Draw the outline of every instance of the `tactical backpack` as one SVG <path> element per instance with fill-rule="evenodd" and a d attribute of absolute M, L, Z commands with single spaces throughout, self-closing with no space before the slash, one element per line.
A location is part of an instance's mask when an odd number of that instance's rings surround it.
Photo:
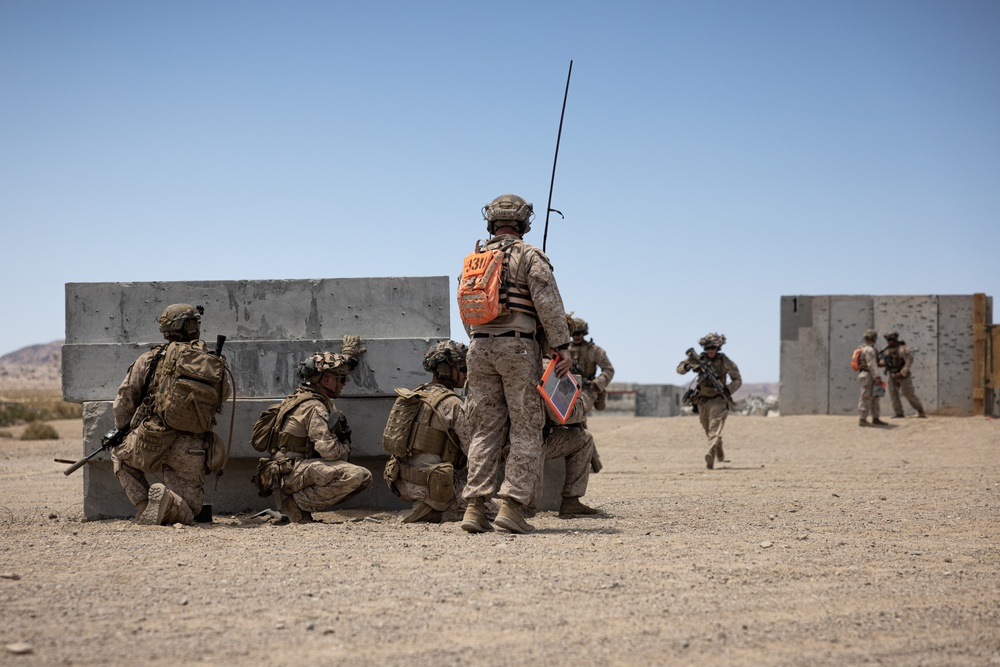
<path fill-rule="evenodd" d="M 854 350 L 851 360 L 851 369 L 857 372 L 862 370 L 861 363 L 861 355 L 863 346 L 859 346 Z"/>
<path fill-rule="evenodd" d="M 412 391 L 404 388 L 394 388 L 398 396 L 391 409 L 383 434 L 382 445 L 386 452 L 393 456 L 402 457 L 409 457 L 414 449 L 425 451 L 440 448 L 442 458 L 445 458 L 445 443 L 451 435 L 429 428 L 431 417 L 440 402 L 453 392 L 444 388 L 428 391 L 425 384 Z"/>
<path fill-rule="evenodd" d="M 504 249 L 484 249 L 477 240 L 476 249 L 465 257 L 458 289 L 458 301 L 459 313 L 463 322 L 469 325 L 480 325 L 488 323 L 500 316 L 510 313 L 505 300 L 501 298 L 506 260 Z"/>
<path fill-rule="evenodd" d="M 286 415 L 300 405 L 309 400 L 319 400 L 309 392 L 298 392 L 288 399 L 270 406 L 262 412 L 253 427 L 251 437 L 251 444 L 256 451 L 274 453 L 280 448 L 279 437 L 280 429 L 284 422 Z"/>
<path fill-rule="evenodd" d="M 225 357 L 210 351 L 204 341 L 197 340 L 192 342 L 170 342 L 157 368 L 154 383 L 157 387 L 154 400 L 154 409 L 166 425 L 173 429 L 196 434 L 208 433 L 215 426 L 215 415 L 221 412 L 228 368 Z"/>

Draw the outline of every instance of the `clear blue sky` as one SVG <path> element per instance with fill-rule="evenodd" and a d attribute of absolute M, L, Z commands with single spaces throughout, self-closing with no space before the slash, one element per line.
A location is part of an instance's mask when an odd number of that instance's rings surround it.
<path fill-rule="evenodd" d="M 68 282 L 265 279 L 458 274 L 463 256 L 485 232 L 479 209 L 496 195 L 512 191 L 533 201 L 539 214 L 527 240 L 539 246 L 567 67 L 575 61 L 552 204 L 567 217 L 551 219 L 547 246 L 567 308 L 590 321 L 592 337 L 609 351 L 620 381 L 683 383 L 673 370 L 685 350 L 710 330 L 723 332 L 747 382 L 779 379 L 779 296 L 795 294 L 997 294 L 1000 193 L 1000 3 L 993 0 L 782 2 L 145 2 L 6 0 L 0 3 L 0 221 L 2 232 L 0 355 L 64 336 L 64 285 Z M 453 311 L 453 338 L 466 339 Z"/>

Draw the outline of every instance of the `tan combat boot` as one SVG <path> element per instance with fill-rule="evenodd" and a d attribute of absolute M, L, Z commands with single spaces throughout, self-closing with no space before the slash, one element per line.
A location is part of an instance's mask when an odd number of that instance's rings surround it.
<path fill-rule="evenodd" d="M 485 499 L 481 497 L 470 499 L 466 508 L 461 525 L 462 530 L 472 533 L 480 533 L 492 531 L 493 527 L 490 523 L 485 512 Z"/>
<path fill-rule="evenodd" d="M 859 421 L 858 425 L 861 427 L 868 427 L 871 425 L 864 419 L 859 419 Z"/>
<path fill-rule="evenodd" d="M 425 521 L 429 519 L 429 515 L 434 513 L 433 507 L 421 501 L 417 501 L 411 511 L 401 519 L 401 523 L 412 523 L 424 520 Z"/>
<path fill-rule="evenodd" d="M 600 510 L 588 506 L 582 503 L 578 497 L 563 497 L 559 511 L 559 516 L 590 515 L 603 514 Z"/>
<path fill-rule="evenodd" d="M 714 452 L 710 452 L 705 455 L 706 467 L 710 470 L 714 468 Z"/>
<path fill-rule="evenodd" d="M 142 512 L 137 515 L 135 523 L 143 525 L 162 525 L 170 505 L 170 498 L 167 492 L 165 485 L 161 483 L 157 483 L 150 486 L 148 493 L 146 505 Z"/>
<path fill-rule="evenodd" d="M 313 519 L 310 512 L 302 511 L 291 497 L 285 497 L 282 501 L 282 511 L 288 518 L 291 523 L 296 523 L 301 524 L 308 523 L 312 523 Z"/>
<path fill-rule="evenodd" d="M 723 462 L 725 457 L 724 458 L 724 454 L 723 447 L 721 441 L 716 446 L 716 458 L 719 462 Z"/>
<path fill-rule="evenodd" d="M 502 529 L 515 533 L 524 534 L 534 531 L 534 526 L 528 524 L 524 517 L 521 504 L 515 501 L 504 498 L 497 516 L 495 520 L 495 524 Z"/>

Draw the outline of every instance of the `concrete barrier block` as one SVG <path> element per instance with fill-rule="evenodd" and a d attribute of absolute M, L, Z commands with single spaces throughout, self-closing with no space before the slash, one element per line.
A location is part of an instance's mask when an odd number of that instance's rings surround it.
<path fill-rule="evenodd" d="M 883 350 L 887 345 L 883 335 L 891 330 L 897 331 L 915 356 L 912 370 L 915 390 L 926 410 L 933 413 L 937 411 L 939 336 L 939 318 L 938 297 L 933 295 L 895 295 L 873 297 L 874 304 L 875 328 L 879 333 L 878 350 Z M 892 414 L 891 402 L 886 394 L 881 407 L 883 414 Z M 903 397 L 902 402 L 906 412 L 911 413 L 912 409 Z M 887 373 L 883 370 L 883 379 L 887 379 Z"/>

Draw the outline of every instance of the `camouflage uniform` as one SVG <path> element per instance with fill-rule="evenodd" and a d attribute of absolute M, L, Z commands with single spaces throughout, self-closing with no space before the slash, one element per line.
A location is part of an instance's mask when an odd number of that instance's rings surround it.
<path fill-rule="evenodd" d="M 714 468 L 714 460 L 724 461 L 722 433 L 729 409 L 731 397 L 743 384 L 737 364 L 720 351 L 711 359 L 705 351 L 698 356 L 698 364 L 711 367 L 720 381 L 725 385 L 727 374 L 731 382 L 727 385 L 729 396 L 719 393 L 712 385 L 706 373 L 699 373 L 697 388 L 699 396 L 696 400 L 697 411 L 704 431 L 708 439 L 709 450 L 705 457 L 708 468 Z M 716 344 L 719 348 L 725 342 L 725 338 L 716 334 L 710 334 L 702 339 L 702 345 L 709 343 Z M 695 368 L 688 357 L 677 365 L 677 372 L 682 375 Z"/>
<path fill-rule="evenodd" d="M 280 429 L 279 441 L 292 443 L 279 449 L 273 456 L 273 460 L 289 459 L 293 469 L 282 477 L 280 490 L 284 497 L 290 497 L 302 512 L 321 511 L 369 488 L 372 481 L 372 474 L 365 468 L 347 462 L 352 448 L 344 430 L 346 426 L 338 418 L 342 416 L 330 399 L 306 383 L 284 400 L 294 400 L 299 392 L 308 392 L 309 399 L 289 412 Z"/>
<path fill-rule="evenodd" d="M 546 409 L 546 425 L 544 429 L 544 457 L 546 461 L 558 458 L 565 458 L 565 478 L 561 494 L 563 498 L 578 498 L 585 495 L 596 454 L 596 445 L 593 437 L 587 428 L 586 416 L 594 406 L 596 394 L 589 390 L 582 390 L 565 424 L 561 424 L 551 416 L 551 409 Z M 535 507 L 542 494 L 542 484 L 538 484 L 531 507 Z"/>
<path fill-rule="evenodd" d="M 460 490 L 465 486 L 466 472 L 466 459 L 471 433 L 464 403 L 454 392 L 437 383 L 429 383 L 415 388 L 415 393 L 430 387 L 447 391 L 447 395 L 438 402 L 428 424 L 430 429 L 446 434 L 445 449 L 438 453 L 414 450 L 411 456 L 397 458 L 400 469 L 395 481 L 389 482 L 401 499 L 409 502 L 422 503 L 443 514 L 442 521 L 454 521 L 460 518 L 459 512 L 463 505 Z M 450 462 L 454 467 L 454 488 L 459 491 L 450 501 L 441 501 L 430 498 L 428 485 L 417 480 L 407 481 L 408 468 L 424 471 L 443 462 Z M 458 445 L 458 452 L 453 452 L 454 444 Z"/>
<path fill-rule="evenodd" d="M 599 410 L 603 409 L 604 397 L 607 387 L 611 383 L 615 371 L 604 349 L 594 343 L 592 339 L 578 344 L 572 341 L 570 345 L 570 352 L 575 364 L 579 367 L 583 380 L 591 386 L 599 396 L 596 406 Z M 597 368 L 601 371 L 598 376 Z"/>
<path fill-rule="evenodd" d="M 178 431 L 156 468 L 143 470 L 137 466 L 138 431 L 132 430 L 121 445 L 112 450 L 113 469 L 127 496 L 140 512 L 146 507 L 150 486 L 144 473 L 161 472 L 168 505 L 161 522 L 165 524 L 181 523 L 190 524 L 201 509 L 204 501 L 204 484 L 206 449 L 214 433 L 196 434 Z M 112 404 L 116 427 L 121 429 L 129 425 L 140 404 L 141 392 L 152 362 L 161 347 L 157 346 L 139 357 L 129 368 Z M 155 413 L 148 418 L 150 424 L 164 431 L 170 431 Z M 229 384 L 224 382 L 223 402 L 229 395 Z M 150 394 L 155 393 L 155 387 L 150 387 Z"/>
<path fill-rule="evenodd" d="M 919 418 L 926 416 L 922 403 L 916 395 L 913 383 L 911 371 L 913 356 L 905 341 L 901 341 L 890 332 L 885 336 L 889 344 L 884 353 L 887 379 L 887 388 L 895 418 L 901 418 L 905 416 L 900 394 L 906 398 L 913 409 L 917 410 Z"/>
<path fill-rule="evenodd" d="M 866 419 L 870 415 L 872 419 L 872 424 L 881 424 L 880 415 L 880 398 L 875 391 L 875 384 L 878 377 L 878 353 L 875 347 L 876 334 L 869 340 L 867 335 L 862 347 L 859 362 L 858 380 L 860 393 L 858 405 L 859 425 L 868 426 Z M 866 334 L 875 332 L 869 330 Z"/>
<path fill-rule="evenodd" d="M 522 242 L 515 235 L 503 234 L 493 238 L 485 246 L 498 249 L 503 243 L 514 243 L 510 255 L 508 275 L 521 284 L 533 303 L 536 315 L 515 311 L 483 325 L 466 327 L 471 339 L 468 356 L 468 397 L 466 401 L 472 434 L 469 450 L 469 477 L 463 495 L 466 500 L 488 498 L 494 494 L 503 445 L 502 434 L 506 420 L 510 418 L 510 454 L 506 462 L 503 482 L 497 495 L 526 507 L 530 505 L 543 465 L 542 429 L 545 420 L 541 397 L 536 388 L 542 369 L 542 350 L 549 348 L 566 348 L 570 341 L 564 307 L 549 260 L 538 248 Z"/>

